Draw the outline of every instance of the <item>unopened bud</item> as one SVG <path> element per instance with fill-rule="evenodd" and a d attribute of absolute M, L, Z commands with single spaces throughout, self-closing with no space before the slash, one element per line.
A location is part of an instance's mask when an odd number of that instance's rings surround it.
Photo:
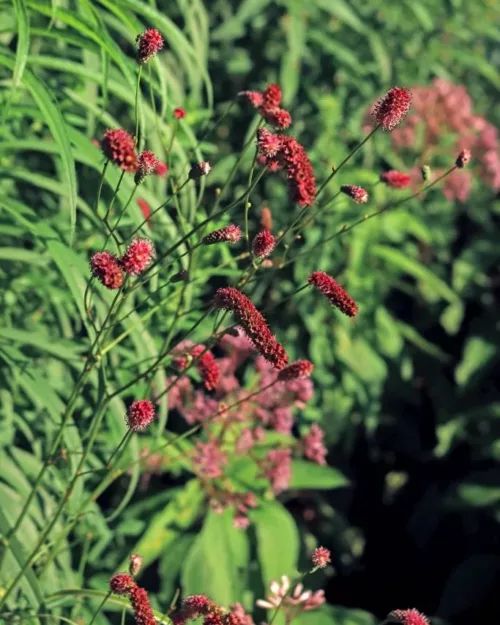
<path fill-rule="evenodd" d="M 129 559 L 129 571 L 131 575 L 135 577 L 140 571 L 142 567 L 143 561 L 143 557 L 136 553 L 131 553 Z"/>
<path fill-rule="evenodd" d="M 427 181 L 430 180 L 431 176 L 431 170 L 430 166 L 426 165 L 423 165 L 421 169 L 421 173 L 423 181 Z"/>

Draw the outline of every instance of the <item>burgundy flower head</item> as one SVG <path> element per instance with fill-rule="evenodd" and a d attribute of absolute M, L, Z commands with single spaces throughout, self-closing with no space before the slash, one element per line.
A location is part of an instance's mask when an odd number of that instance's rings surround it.
<path fill-rule="evenodd" d="M 155 27 L 147 30 L 137 37 L 138 59 L 141 64 L 145 63 L 158 54 L 158 52 L 164 47 L 164 41 L 160 32 Z"/>
<path fill-rule="evenodd" d="M 218 229 L 208 234 L 201 240 L 204 245 L 210 245 L 223 242 L 235 243 L 241 239 L 241 229 L 238 225 L 231 224 L 231 225 Z"/>
<path fill-rule="evenodd" d="M 148 400 L 135 400 L 128 408 L 126 418 L 127 426 L 133 431 L 138 431 L 143 430 L 148 427 L 155 417 L 155 409 L 153 404 Z"/>
<path fill-rule="evenodd" d="M 237 95 L 246 97 L 253 107 L 257 108 L 263 105 L 263 94 L 258 91 L 251 91 L 245 90 L 247 91 L 241 91 Z"/>
<path fill-rule="evenodd" d="M 174 118 L 178 120 L 183 119 L 186 117 L 186 110 L 180 107 L 176 107 L 173 111 Z"/>
<path fill-rule="evenodd" d="M 198 594 L 196 595 L 190 595 L 183 599 L 180 610 L 184 613 L 187 620 L 190 620 L 197 617 L 205 615 L 214 610 L 215 605 L 214 602 L 204 595 Z"/>
<path fill-rule="evenodd" d="M 260 154 L 264 156 L 267 159 L 276 157 L 280 151 L 282 146 L 282 137 L 272 132 L 265 128 L 260 128 L 257 132 L 257 144 Z"/>
<path fill-rule="evenodd" d="M 388 186 L 392 188 L 404 188 L 410 185 L 411 179 L 409 175 L 395 170 L 388 170 L 390 171 L 383 172 L 380 176 L 380 180 Z"/>
<path fill-rule="evenodd" d="M 137 585 L 133 579 L 130 574 L 120 573 L 113 576 L 110 580 L 110 589 L 113 594 L 122 595 L 128 595 L 133 587 Z"/>
<path fill-rule="evenodd" d="M 323 547 L 317 547 L 313 552 L 311 556 L 311 560 L 314 567 L 321 569 L 325 568 L 331 561 L 331 552 L 327 548 Z"/>
<path fill-rule="evenodd" d="M 340 188 L 341 192 L 347 195 L 352 199 L 358 204 L 366 203 L 369 197 L 367 191 L 361 187 L 353 185 L 342 185 Z"/>
<path fill-rule="evenodd" d="M 120 288 L 123 284 L 124 279 L 122 270 L 116 257 L 111 253 L 107 251 L 97 252 L 91 257 L 90 264 L 92 275 L 96 278 L 106 287 L 112 290 Z"/>
<path fill-rule="evenodd" d="M 309 378 L 312 374 L 314 366 L 310 361 L 306 360 L 297 360 L 285 368 L 280 371 L 278 375 L 278 379 L 282 381 L 289 381 L 306 378 Z"/>
<path fill-rule="evenodd" d="M 288 128 L 292 122 L 292 118 L 289 112 L 284 109 L 278 107 L 273 109 L 267 109 L 261 106 L 260 111 L 262 116 L 268 124 L 280 130 Z"/>
<path fill-rule="evenodd" d="M 205 347 L 202 345 L 197 345 L 191 352 L 192 358 L 199 358 L 197 365 L 198 370 L 202 378 L 205 388 L 209 391 L 215 390 L 218 384 L 220 377 L 220 371 L 216 360 L 210 350 L 205 351 Z"/>
<path fill-rule="evenodd" d="M 153 243 L 148 238 L 137 237 L 128 246 L 124 254 L 120 260 L 120 265 L 127 274 L 135 276 L 141 274 L 151 263 L 154 257 L 155 252 Z"/>
<path fill-rule="evenodd" d="M 138 165 L 138 159 L 135 147 L 135 143 L 133 137 L 123 129 L 109 129 L 104 132 L 101 142 L 101 148 L 106 157 L 123 170 L 127 172 L 135 172 Z"/>
<path fill-rule="evenodd" d="M 400 623 L 403 625 L 429 625 L 429 621 L 426 616 L 414 608 L 410 609 L 402 610 L 394 610 L 389 613 L 387 619 L 392 622 Z"/>
<path fill-rule="evenodd" d="M 163 161 L 159 160 L 157 162 L 156 170 L 155 172 L 157 176 L 162 177 L 166 176 L 168 172 L 168 166 Z"/>
<path fill-rule="evenodd" d="M 466 149 L 463 149 L 458 155 L 455 163 L 458 168 L 463 168 L 467 166 L 471 159 L 471 154 L 470 150 Z"/>
<path fill-rule="evenodd" d="M 280 106 L 282 97 L 282 92 L 280 86 L 272 83 L 268 85 L 263 94 L 262 108 L 266 110 L 274 109 Z"/>
<path fill-rule="evenodd" d="M 219 288 L 215 294 L 214 305 L 218 308 L 232 312 L 238 322 L 246 335 L 263 357 L 277 369 L 282 369 L 288 364 L 288 357 L 283 346 L 277 342 L 270 330 L 264 318 L 249 299 L 242 293 L 233 287 Z"/>
<path fill-rule="evenodd" d="M 269 256 L 274 249 L 276 244 L 276 240 L 269 230 L 261 230 L 255 237 L 252 243 L 252 249 L 253 255 L 257 258 L 265 258 Z"/>
<path fill-rule="evenodd" d="M 158 165 L 158 161 L 156 157 L 153 152 L 149 151 L 143 151 L 138 158 L 138 167 L 134 179 L 135 183 L 138 184 L 142 183 L 146 177 L 156 172 Z"/>
<path fill-rule="evenodd" d="M 316 183 L 313 169 L 304 147 L 295 139 L 289 136 L 282 136 L 282 146 L 277 158 L 283 163 L 287 174 L 292 200 L 297 202 L 301 206 L 309 206 L 314 202 L 316 191 Z"/>
<path fill-rule="evenodd" d="M 129 597 L 133 611 L 136 625 L 157 625 L 157 621 L 153 613 L 150 603 L 147 591 L 143 588 L 136 585 L 130 592 Z"/>
<path fill-rule="evenodd" d="M 189 173 L 189 178 L 193 180 L 199 179 L 200 177 L 205 176 L 211 171 L 211 167 L 208 161 L 200 161 L 199 163 L 193 164 Z"/>
<path fill-rule="evenodd" d="M 327 298 L 333 305 L 346 315 L 352 317 L 356 316 L 358 312 L 358 307 L 355 302 L 337 282 L 330 276 L 324 272 L 314 272 L 308 277 L 308 282 Z"/>
<path fill-rule="evenodd" d="M 409 111 L 411 104 L 411 96 L 408 90 L 396 86 L 390 89 L 376 104 L 374 108 L 373 115 L 377 123 L 381 126 L 383 130 L 390 131 L 398 125 L 402 121 Z"/>

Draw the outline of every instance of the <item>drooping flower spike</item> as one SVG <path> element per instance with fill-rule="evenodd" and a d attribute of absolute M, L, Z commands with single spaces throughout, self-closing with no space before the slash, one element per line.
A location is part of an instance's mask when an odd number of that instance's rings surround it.
<path fill-rule="evenodd" d="M 202 244 L 207 245 L 211 245 L 223 242 L 235 243 L 241 239 L 241 229 L 238 225 L 231 224 L 231 225 L 218 229 L 204 236 L 202 240 Z"/>
<path fill-rule="evenodd" d="M 123 129 L 109 129 L 104 132 L 101 142 L 101 148 L 105 156 L 114 164 L 126 172 L 133 173 L 137 170 L 138 162 L 138 158 L 135 147 L 135 142 L 132 136 Z"/>
<path fill-rule="evenodd" d="M 383 183 L 392 188 L 396 188 L 401 189 L 406 187 L 410 185 L 411 179 L 409 175 L 395 170 L 391 170 L 384 172 L 380 175 L 380 179 Z"/>
<path fill-rule="evenodd" d="M 333 304 L 337 308 L 343 313 L 350 317 L 356 316 L 358 312 L 358 307 L 355 302 L 339 284 L 330 276 L 324 272 L 313 272 L 308 279 L 309 284 L 313 286 Z"/>
<path fill-rule="evenodd" d="M 297 360 L 286 367 L 279 372 L 278 377 L 279 381 L 289 381 L 307 378 L 311 377 L 314 367 L 314 366 L 310 361 L 306 360 Z"/>
<path fill-rule="evenodd" d="M 373 116 L 382 129 L 386 131 L 390 131 L 400 124 L 408 112 L 411 106 L 411 95 L 408 90 L 395 86 L 388 91 L 376 104 L 373 111 Z"/>
<path fill-rule="evenodd" d="M 366 190 L 361 187 L 354 185 L 342 185 L 340 188 L 341 192 L 351 198 L 355 203 L 360 204 L 367 203 L 369 196 Z"/>

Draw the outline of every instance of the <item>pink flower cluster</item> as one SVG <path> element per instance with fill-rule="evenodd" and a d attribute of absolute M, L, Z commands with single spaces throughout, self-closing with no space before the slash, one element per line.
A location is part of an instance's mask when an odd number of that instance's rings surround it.
<path fill-rule="evenodd" d="M 254 625 L 252 618 L 248 615 L 240 604 L 234 604 L 230 606 L 230 611 L 228 612 L 223 609 L 213 601 L 204 595 L 188 595 L 181 603 L 179 607 L 171 611 L 169 616 L 174 625 L 185 625 L 186 622 L 199 618 L 203 618 L 203 625 Z"/>
<path fill-rule="evenodd" d="M 242 91 L 239 95 L 245 96 L 252 105 L 259 110 L 259 112 L 268 124 L 278 129 L 286 129 L 291 125 L 292 121 L 290 113 L 284 109 L 280 107 L 282 96 L 281 88 L 276 84 L 269 84 L 264 92 L 254 91 Z"/>
<path fill-rule="evenodd" d="M 291 585 L 289 578 L 283 574 L 280 582 L 273 580 L 270 585 L 270 595 L 265 599 L 260 599 L 256 601 L 256 605 L 265 609 L 273 610 L 279 607 L 285 612 L 286 622 L 290 622 L 292 618 L 301 612 L 311 610 L 317 608 L 325 602 L 324 591 L 320 590 L 313 593 L 311 590 L 305 590 L 302 583 L 297 584 L 293 590 L 289 593 Z"/>
<path fill-rule="evenodd" d="M 90 267 L 92 275 L 104 285 L 107 289 L 114 290 L 122 287 L 124 280 L 123 272 L 128 275 L 133 276 L 139 275 L 147 269 L 153 260 L 155 251 L 153 243 L 149 239 L 143 238 L 135 238 L 128 246 L 122 258 L 118 258 L 109 251 L 96 252 L 90 259 Z"/>

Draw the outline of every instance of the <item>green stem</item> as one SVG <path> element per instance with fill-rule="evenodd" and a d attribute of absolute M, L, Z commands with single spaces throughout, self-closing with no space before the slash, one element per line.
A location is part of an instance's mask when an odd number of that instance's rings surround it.
<path fill-rule="evenodd" d="M 187 185 L 191 178 L 187 178 L 181 185 L 181 186 L 177 188 L 175 192 L 171 195 L 159 206 L 153 211 L 151 213 L 147 219 L 146 219 L 132 232 L 131 237 L 133 237 L 146 223 L 150 223 L 151 220 L 156 213 L 166 206 L 168 202 L 172 199 L 173 196 L 177 194 Z"/>
<path fill-rule="evenodd" d="M 93 624 L 99 613 L 104 606 L 108 599 L 111 595 L 111 591 L 109 591 L 106 595 L 102 600 L 102 601 L 99 605 L 90 622 L 89 621 L 89 625 L 93 625 Z"/>
<path fill-rule="evenodd" d="M 134 135 L 136 146 L 139 146 L 140 141 L 139 136 L 139 99 L 141 78 L 143 66 L 142 63 L 139 67 L 137 77 L 135 97 L 135 135 Z"/>
<path fill-rule="evenodd" d="M 110 214 L 122 182 L 126 171 L 122 171 L 122 172 L 119 179 L 114 191 L 109 205 L 103 218 L 103 221 L 106 223 Z"/>
<path fill-rule="evenodd" d="M 248 188 L 249 190 L 245 198 L 244 207 L 244 217 L 245 235 L 245 239 L 247 244 L 248 252 L 251 253 L 251 247 L 249 233 L 249 226 L 250 190 L 252 188 L 252 184 L 254 172 L 258 154 L 258 149 L 256 149 L 254 157 L 252 163 L 249 176 L 248 183 Z"/>

